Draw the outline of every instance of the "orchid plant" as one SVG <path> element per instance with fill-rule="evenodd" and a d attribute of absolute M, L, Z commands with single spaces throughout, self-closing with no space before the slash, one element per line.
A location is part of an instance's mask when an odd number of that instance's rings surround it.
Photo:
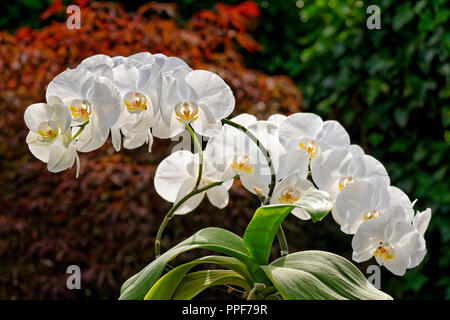
<path fill-rule="evenodd" d="M 160 225 L 155 242 L 155 260 L 124 283 L 120 293 L 120 299 L 190 299 L 211 286 L 227 286 L 230 292 L 238 292 L 246 299 L 392 299 L 389 295 L 375 288 L 351 262 L 335 254 L 319 251 L 289 252 L 282 226 L 283 220 L 291 213 L 299 219 L 319 222 L 330 212 L 344 233 L 352 234 L 353 261 L 362 262 L 373 258 L 397 276 L 420 264 L 426 253 L 424 235 L 431 217 L 431 209 L 415 213 L 413 204 L 405 193 L 390 184 L 389 174 L 381 163 L 350 142 L 349 136 L 341 124 L 332 120 L 324 121 L 313 113 L 298 113 L 287 116 L 277 114 L 258 121 L 254 115 L 242 114 L 227 120 L 234 108 L 235 100 L 231 89 L 217 74 L 203 70 L 192 70 L 182 59 L 144 52 L 127 57 L 95 55 L 86 59 L 75 69 L 69 69 L 56 76 L 47 87 L 46 102 L 30 105 L 25 112 L 25 122 L 30 131 L 26 139 L 32 154 L 47 164 L 49 172 L 58 172 L 71 168 L 75 163 L 77 178 L 80 170 L 79 152 L 87 152 L 100 148 L 110 135 L 115 150 L 137 148 L 146 144 L 150 153 L 154 137 L 165 139 L 188 135 L 194 142 L 195 150 L 176 150 L 159 164 L 154 179 L 155 188 L 160 197 L 174 204 Z M 242 238 L 224 229 L 212 227 L 203 229 L 161 254 L 161 240 L 165 227 L 174 216 L 191 213 L 207 197 L 210 203 L 217 208 L 226 208 L 234 179 L 239 179 L 244 187 L 261 201 Z M 168 264 L 179 254 L 193 249 L 207 249 L 221 254 L 206 256 L 175 267 Z M 271 249 L 276 236 L 282 249 L 278 259 L 269 262 Z M 215 264 L 223 269 L 190 271 L 199 264 Z"/>

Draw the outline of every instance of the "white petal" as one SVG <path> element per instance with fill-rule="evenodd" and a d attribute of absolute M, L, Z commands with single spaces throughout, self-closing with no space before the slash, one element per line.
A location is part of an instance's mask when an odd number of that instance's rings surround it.
<path fill-rule="evenodd" d="M 376 189 L 372 184 L 362 181 L 353 183 L 347 186 L 341 191 L 336 200 L 335 213 L 340 218 L 335 222 L 340 223 L 342 232 L 349 234 L 354 234 L 363 221 L 363 216 L 373 210 L 379 210 L 380 201 L 382 204 L 383 194 L 384 191 Z"/>
<path fill-rule="evenodd" d="M 213 205 L 220 209 L 224 208 L 227 206 L 229 199 L 228 191 L 226 187 L 227 186 L 221 185 L 214 187 L 206 191 L 207 196 L 212 205 Z"/>
<path fill-rule="evenodd" d="M 343 177 L 347 177 L 347 169 L 352 157 L 351 153 L 344 149 L 338 149 L 336 150 L 328 150 L 320 154 L 318 158 L 313 158 L 311 162 L 311 171 L 312 177 L 316 185 L 322 190 L 328 191 L 335 199 L 336 192 L 333 192 L 332 188 L 336 182 L 338 180 Z"/>
<path fill-rule="evenodd" d="M 50 145 L 49 150 L 50 148 L 49 158 L 48 162 L 47 167 L 50 172 L 59 172 L 67 169 L 72 167 L 75 162 L 76 156 L 76 150 L 73 144 L 71 143 L 66 147 L 65 147 L 61 137 L 58 137 L 58 141 L 56 141 Z"/>
<path fill-rule="evenodd" d="M 48 162 L 50 150 L 48 145 L 49 144 L 40 142 L 39 139 L 40 135 L 31 131 L 27 135 L 26 139 L 30 152 L 38 159 L 46 163 Z"/>
<path fill-rule="evenodd" d="M 189 88 L 185 82 L 174 77 L 166 75 L 162 79 L 161 91 L 160 102 L 160 111 L 162 120 L 169 126 L 175 108 L 177 104 L 189 99 Z"/>
<path fill-rule="evenodd" d="M 408 263 L 408 258 L 404 253 L 400 251 L 401 252 L 396 252 L 394 257 L 391 259 L 383 260 L 378 257 L 377 255 L 376 260 L 380 265 L 381 265 L 385 266 L 389 271 L 398 276 L 402 276 L 405 274 Z"/>
<path fill-rule="evenodd" d="M 89 70 L 91 70 L 95 68 L 100 65 L 106 65 L 112 67 L 113 67 L 113 60 L 109 56 L 102 54 L 98 54 L 89 57 L 85 59 L 79 64 L 77 68 L 83 68 Z"/>
<path fill-rule="evenodd" d="M 288 176 L 294 173 L 305 179 L 306 179 L 308 175 L 309 155 L 303 150 L 294 150 L 289 152 L 282 154 L 280 156 L 277 175 L 277 179 L 283 179 Z"/>
<path fill-rule="evenodd" d="M 199 108 L 198 119 L 192 122 L 191 121 L 191 125 L 195 131 L 196 132 L 201 135 L 207 137 L 215 136 L 220 134 L 222 126 L 221 122 L 215 123 L 209 123 L 206 118 L 204 111 L 200 109 Z"/>
<path fill-rule="evenodd" d="M 271 178 L 268 167 L 255 162 L 252 169 L 250 173 L 242 174 L 240 175 L 240 179 L 243 186 L 251 193 L 256 194 L 253 187 L 256 187 L 261 190 L 262 190 L 263 194 L 268 194 L 269 190 L 269 186 L 271 182 Z"/>
<path fill-rule="evenodd" d="M 348 167 L 348 174 L 355 178 L 359 178 L 363 179 L 367 181 L 376 178 L 380 179 L 386 183 L 387 187 L 390 183 L 390 179 L 386 170 L 384 166 L 376 159 L 369 155 L 362 155 L 358 156 L 354 156 Z"/>
<path fill-rule="evenodd" d="M 141 52 L 132 55 L 127 58 L 127 60 L 136 60 L 140 62 L 144 65 L 149 64 L 154 64 L 155 62 L 155 58 L 148 52 Z"/>
<path fill-rule="evenodd" d="M 203 70 L 196 70 L 187 74 L 185 78 L 186 83 L 191 87 L 197 96 L 199 106 L 204 112 L 209 123 L 219 122 L 222 118 L 226 118 L 233 111 L 235 104 L 234 96 L 229 86 L 225 82 L 224 80 L 217 75 L 211 72 Z"/>
<path fill-rule="evenodd" d="M 253 115 L 247 113 L 243 113 L 233 118 L 230 120 L 241 125 L 247 128 L 251 125 L 257 123 L 257 118 Z"/>
<path fill-rule="evenodd" d="M 280 203 L 278 199 L 281 197 L 285 189 L 289 188 L 297 190 L 300 195 L 309 189 L 315 187 L 310 181 L 305 179 L 302 174 L 296 173 L 287 177 L 276 184 L 272 197 L 270 202 L 273 204 Z"/>
<path fill-rule="evenodd" d="M 160 113 L 158 113 L 155 118 L 153 123 L 152 130 L 152 134 L 156 137 L 162 139 L 173 138 L 182 133 L 185 129 L 185 125 L 178 121 L 175 116 L 171 117 L 170 124 L 171 125 L 167 125 L 162 119 Z M 178 140 L 173 140 L 176 141 Z"/>
<path fill-rule="evenodd" d="M 412 204 L 409 198 L 403 191 L 396 187 L 390 186 L 387 189 L 389 193 L 390 200 L 389 201 L 390 206 L 398 206 L 402 207 L 407 215 L 407 221 L 412 222 L 414 218 L 414 211 L 412 207 Z"/>
<path fill-rule="evenodd" d="M 76 99 L 82 99 L 87 98 L 86 95 L 87 91 L 91 85 L 94 77 L 92 73 L 85 69 L 78 68 L 76 69 L 68 69 L 55 77 L 49 84 L 47 88 L 46 94 L 46 98 L 48 101 L 50 96 L 57 96 L 67 104 L 69 102 Z"/>
<path fill-rule="evenodd" d="M 114 76 L 113 69 L 109 66 L 105 64 L 101 64 L 103 65 L 98 65 L 98 66 L 90 70 L 90 72 L 91 72 L 97 76 L 100 76 L 105 77 L 111 79 L 113 79 Z"/>
<path fill-rule="evenodd" d="M 277 126 L 278 128 L 282 123 L 282 122 L 286 120 L 287 117 L 285 115 L 277 114 L 273 114 L 275 115 L 271 115 L 267 120 L 269 122 Z"/>
<path fill-rule="evenodd" d="M 126 63 L 128 59 L 126 57 L 122 56 L 115 56 L 113 57 L 112 58 L 112 66 L 113 68 L 121 64 Z"/>
<path fill-rule="evenodd" d="M 154 139 L 153 138 L 153 137 L 150 131 L 148 129 L 148 136 L 147 140 L 148 148 L 148 152 L 151 153 Z"/>
<path fill-rule="evenodd" d="M 61 104 L 53 104 L 53 105 L 42 103 L 37 103 L 29 106 L 26 110 L 24 114 L 24 119 L 27 126 L 31 131 L 37 132 L 39 126 L 42 122 L 53 121 L 60 129 L 61 133 L 67 131 L 70 126 L 71 121 L 71 117 L 68 108 Z M 61 101 L 53 96 L 51 99 L 54 102 Z"/>
<path fill-rule="evenodd" d="M 191 197 L 182 204 L 175 212 L 175 214 L 180 215 L 188 213 L 194 210 L 202 201 L 206 192 L 202 192 Z M 186 195 L 193 190 L 196 182 L 196 178 L 188 177 L 182 183 L 178 191 L 175 202 L 177 202 Z"/>
<path fill-rule="evenodd" d="M 288 116 L 285 121 L 280 124 L 279 128 L 280 140 L 287 149 L 289 144 L 294 140 L 297 145 L 302 137 L 308 137 L 312 138 L 316 137 L 322 128 L 323 123 L 322 119 L 318 116 L 314 114 L 310 113 L 298 113 Z"/>
<path fill-rule="evenodd" d="M 127 132 L 124 136 L 124 148 L 129 149 L 134 149 L 139 147 L 148 142 L 149 133 L 149 129 L 139 133 L 129 133 Z"/>
<path fill-rule="evenodd" d="M 304 209 L 300 208 L 294 208 L 291 212 L 293 215 L 302 220 L 307 220 L 311 219 L 311 217 Z"/>
<path fill-rule="evenodd" d="M 34 132 L 38 132 L 38 127 L 42 122 L 51 120 L 53 113 L 53 109 L 44 103 L 37 103 L 35 104 L 29 105 L 25 111 L 24 116 L 25 123 L 30 130 Z"/>
<path fill-rule="evenodd" d="M 160 97 L 161 93 L 162 79 L 161 74 L 159 68 L 155 63 L 151 65 L 147 65 L 143 67 L 139 68 L 139 78 L 137 84 L 137 90 L 142 92 L 148 96 L 151 101 L 152 107 L 152 111 L 154 118 L 159 111 L 160 107 Z"/>
<path fill-rule="evenodd" d="M 349 150 L 354 156 L 363 155 L 365 154 L 363 149 L 359 146 L 355 144 L 353 144 L 349 146 Z"/>
<path fill-rule="evenodd" d="M 76 165 L 76 178 L 80 177 L 79 176 L 80 170 L 80 159 L 78 153 L 76 153 L 76 159 L 75 157 Z"/>
<path fill-rule="evenodd" d="M 187 166 L 193 161 L 193 154 L 188 151 L 181 150 L 173 153 L 163 160 L 158 166 L 155 174 L 154 183 L 156 191 L 161 197 L 170 202 L 175 202 L 178 193 L 184 180 L 190 176 L 187 170 Z"/>
<path fill-rule="evenodd" d="M 323 123 L 323 127 L 317 138 L 320 142 L 320 146 L 323 151 L 330 149 L 348 149 L 350 143 L 350 139 L 348 134 L 342 125 L 336 121 L 332 120 L 328 120 Z"/>
<path fill-rule="evenodd" d="M 92 103 L 98 117 L 98 125 L 102 126 L 103 129 L 109 129 L 117 120 L 120 114 L 121 109 L 119 92 L 109 79 L 108 79 L 102 77 L 97 79 L 94 82 L 87 95 L 88 100 Z"/>
<path fill-rule="evenodd" d="M 357 230 L 352 240 L 353 255 L 352 259 L 357 262 L 362 262 L 367 260 L 373 257 L 375 251 L 379 243 L 385 241 L 385 230 L 390 220 L 386 217 L 378 217 L 373 219 L 368 220 L 361 224 Z"/>
<path fill-rule="evenodd" d="M 117 87 L 122 95 L 126 94 L 128 92 L 132 91 L 136 91 L 137 87 L 137 83 L 139 79 L 139 69 L 134 66 L 130 64 L 125 63 L 118 66 L 113 69 L 114 77 L 114 83 Z"/>
<path fill-rule="evenodd" d="M 417 212 L 414 218 L 413 222 L 413 226 L 423 235 L 425 232 L 429 224 L 431 217 L 431 210 L 432 209 L 428 208 L 426 210 L 421 212 Z"/>
<path fill-rule="evenodd" d="M 160 69 L 162 74 L 172 76 L 176 78 L 183 77 L 192 70 L 183 60 L 177 57 L 168 57 L 160 53 L 152 55 L 155 59 L 156 64 L 158 65 Z"/>
<path fill-rule="evenodd" d="M 113 126 L 112 128 L 111 126 L 111 134 L 112 142 L 114 149 L 118 152 L 120 151 L 121 147 L 122 138 L 121 136 L 120 129 L 117 127 Z"/>
<path fill-rule="evenodd" d="M 76 139 L 76 149 L 81 152 L 90 152 L 94 150 L 98 149 L 104 145 L 108 137 L 109 133 L 109 129 L 104 129 L 104 127 L 99 124 L 99 118 L 97 114 L 96 109 L 94 109 L 90 117 L 89 123 L 85 126 L 83 130 Z M 80 129 L 77 127 L 72 128 L 72 136 Z"/>

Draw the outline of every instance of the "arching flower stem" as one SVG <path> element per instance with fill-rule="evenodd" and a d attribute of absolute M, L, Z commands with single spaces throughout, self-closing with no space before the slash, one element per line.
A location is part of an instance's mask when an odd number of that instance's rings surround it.
<path fill-rule="evenodd" d="M 262 202 L 263 206 L 269 203 L 275 187 L 276 181 L 276 175 L 272 160 L 269 152 L 258 139 L 254 134 L 245 127 L 239 124 L 228 119 L 221 119 L 222 124 L 226 124 L 236 128 L 240 130 L 246 134 L 257 146 L 261 150 L 266 160 L 270 170 L 271 176 L 271 182 L 269 186 L 269 191 L 267 196 Z M 277 232 L 277 237 L 280 244 L 280 254 L 283 256 L 289 254 L 287 242 L 282 226 L 280 225 L 279 229 Z"/>
<path fill-rule="evenodd" d="M 155 242 L 155 255 L 157 259 L 160 255 L 160 244 L 163 232 L 167 224 L 173 216 L 176 210 L 186 201 L 193 196 L 216 186 L 219 186 L 225 182 L 213 182 L 207 185 L 192 191 L 186 195 L 177 202 L 176 202 L 165 216 L 158 230 Z"/>
<path fill-rule="evenodd" d="M 189 133 L 194 142 L 196 148 L 199 155 L 199 162 L 198 177 L 195 185 L 194 190 L 197 190 L 201 181 L 203 172 L 203 154 L 202 145 L 198 139 L 192 128 L 189 124 L 186 124 L 186 129 Z"/>

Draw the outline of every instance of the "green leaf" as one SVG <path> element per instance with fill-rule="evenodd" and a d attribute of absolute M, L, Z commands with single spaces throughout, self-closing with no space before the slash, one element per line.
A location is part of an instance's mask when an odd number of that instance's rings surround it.
<path fill-rule="evenodd" d="M 328 252 L 320 251 L 304 251 L 287 255 L 278 259 L 267 266 L 261 266 L 273 283 L 284 299 L 291 300 L 306 300 L 341 299 L 383 300 L 392 299 L 389 295 L 375 288 L 354 265 L 343 257 Z"/>
<path fill-rule="evenodd" d="M 188 274 L 181 282 L 175 291 L 172 297 L 173 300 L 189 300 L 191 299 L 209 287 L 228 284 L 243 288 L 247 293 L 250 289 L 245 279 L 235 272 L 230 270 L 205 270 Z"/>
<path fill-rule="evenodd" d="M 303 193 L 299 200 L 293 205 L 302 208 L 307 211 L 310 215 L 313 222 L 317 222 L 321 220 L 329 213 L 333 206 L 333 201 L 328 193 L 324 191 L 319 190 L 312 188 Z"/>
<path fill-rule="evenodd" d="M 206 249 L 216 251 L 236 258 L 244 263 L 255 277 L 259 277 L 258 281 L 261 281 L 261 274 L 257 275 L 258 265 L 251 257 L 241 238 L 233 233 L 223 229 L 210 227 L 200 230 L 189 238 L 185 240 L 166 252 L 147 266 L 141 271 L 129 279 L 122 285 L 121 292 L 119 299 L 126 300 L 142 299 L 153 285 L 154 285 L 161 275 L 166 264 L 173 259 L 179 254 L 194 249 Z"/>
<path fill-rule="evenodd" d="M 233 271 L 234 277 L 239 276 L 240 281 L 245 283 L 240 287 L 249 288 L 250 285 L 253 285 L 254 281 L 249 273 L 245 264 L 233 257 L 219 256 L 207 256 L 195 260 L 177 267 L 167 273 L 154 284 L 148 292 L 144 299 L 147 300 L 167 300 L 171 299 L 174 292 L 190 270 L 197 265 L 207 263 L 220 265 Z M 183 294 L 187 295 L 188 291 Z"/>
<path fill-rule="evenodd" d="M 276 234 L 282 222 L 295 206 L 291 205 L 271 205 L 267 206 L 264 206 L 257 209 L 252 219 L 248 225 L 244 235 L 244 242 L 252 257 L 260 264 L 264 265 L 268 263 L 271 247 Z"/>
<path fill-rule="evenodd" d="M 330 195 L 326 192 L 311 188 L 302 194 L 299 200 L 293 204 L 276 204 L 264 206 L 257 209 L 244 234 L 244 242 L 251 255 L 259 264 L 264 265 L 268 263 L 272 244 L 276 234 L 281 224 L 294 207 L 299 207 L 307 211 L 310 215 L 313 222 L 321 221 L 330 211 L 333 205 Z"/>

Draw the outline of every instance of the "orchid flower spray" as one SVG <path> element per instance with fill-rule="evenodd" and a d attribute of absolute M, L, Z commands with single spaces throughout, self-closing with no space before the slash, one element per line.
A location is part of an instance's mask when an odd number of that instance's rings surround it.
<path fill-rule="evenodd" d="M 183 144 L 158 164 L 154 178 L 154 187 L 159 196 L 173 205 L 159 226 L 155 244 L 155 259 L 124 283 L 119 294 L 119 299 L 191 299 L 211 286 L 226 285 L 230 292 L 240 292 L 243 299 L 393 299 L 390 295 L 374 287 L 351 262 L 340 256 L 325 251 L 311 250 L 290 253 L 282 223 L 290 213 L 313 227 L 334 221 L 344 233 L 351 235 L 352 259 L 358 263 L 370 260 L 399 276 L 420 265 L 427 253 L 425 234 L 431 219 L 431 209 L 416 210 L 414 202 L 400 189 L 392 185 L 388 172 L 382 163 L 351 142 L 350 136 L 342 125 L 334 120 L 325 120 L 313 113 L 300 112 L 289 115 L 274 114 L 267 119 L 258 119 L 252 114 L 234 114 L 235 98 L 232 89 L 219 75 L 207 70 L 194 70 L 180 58 L 141 52 L 127 57 L 98 54 L 85 59 L 75 69 L 68 69 L 57 75 L 47 86 L 46 101 L 30 105 L 25 111 L 24 120 L 29 132 L 26 141 L 32 154 L 47 165 L 48 171 L 57 173 L 75 167 L 77 177 L 83 172 L 79 154 L 99 149 L 110 140 L 116 151 L 144 146 L 151 152 L 154 139 L 170 139 L 183 136 Z M 259 204 L 242 237 L 230 231 L 215 227 L 205 227 L 165 252 L 161 252 L 161 240 L 165 229 L 173 217 L 192 214 L 206 198 L 216 210 L 225 210 L 231 200 L 230 189 L 237 180 Z M 175 267 L 169 265 L 170 261 L 185 251 L 205 249 L 221 254 L 205 256 Z M 199 264 L 215 264 L 222 269 L 194 271 L 190 270 Z M 281 255 L 274 260 L 272 246 L 276 236 Z M 332 218 L 322 221 L 329 213 Z"/>

